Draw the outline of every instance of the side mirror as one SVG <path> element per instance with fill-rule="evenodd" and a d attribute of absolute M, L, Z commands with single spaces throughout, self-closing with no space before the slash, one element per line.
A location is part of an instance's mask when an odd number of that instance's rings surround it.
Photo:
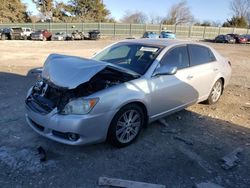
<path fill-rule="evenodd" d="M 156 68 L 155 73 L 154 71 L 153 76 L 170 75 L 172 75 L 176 74 L 177 70 L 177 67 L 175 66 L 170 66 L 164 65 L 166 66 L 163 66 Z"/>

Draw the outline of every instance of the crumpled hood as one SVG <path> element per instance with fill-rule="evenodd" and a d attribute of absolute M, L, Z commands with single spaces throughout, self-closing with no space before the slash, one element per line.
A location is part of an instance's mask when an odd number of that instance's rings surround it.
<path fill-rule="evenodd" d="M 57 86 L 69 89 L 73 89 L 82 84 L 89 81 L 93 76 L 107 67 L 109 67 L 122 72 L 128 72 L 122 68 L 116 66 L 109 63 L 97 61 L 95 60 L 71 56 L 55 54 L 51 54 L 47 59 L 45 62 L 42 74 L 42 77 Z"/>

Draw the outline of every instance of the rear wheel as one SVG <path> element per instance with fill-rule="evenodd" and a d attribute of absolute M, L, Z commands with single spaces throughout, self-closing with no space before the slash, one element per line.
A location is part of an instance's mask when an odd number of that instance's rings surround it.
<path fill-rule="evenodd" d="M 135 140 L 138 136 L 145 122 L 145 115 L 142 110 L 138 105 L 134 104 L 130 104 L 120 109 L 114 117 L 111 123 L 108 134 L 108 139 L 111 144 L 117 147 L 124 147 L 130 144 L 135 141 Z"/>
<path fill-rule="evenodd" d="M 223 87 L 222 80 L 220 79 L 216 81 L 208 98 L 205 102 L 208 104 L 211 104 L 209 105 L 217 103 L 222 93 Z"/>

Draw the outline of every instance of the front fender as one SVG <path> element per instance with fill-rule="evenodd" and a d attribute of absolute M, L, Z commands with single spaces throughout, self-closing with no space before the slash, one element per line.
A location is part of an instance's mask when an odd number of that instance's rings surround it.
<path fill-rule="evenodd" d="M 92 113 L 102 113 L 110 111 L 116 111 L 116 112 L 124 106 L 130 103 L 135 102 L 139 102 L 145 105 L 145 106 L 148 111 L 150 102 L 150 97 L 149 93 L 150 93 L 146 80 L 142 79 L 142 80 L 134 82 L 132 81 L 120 84 L 106 89 L 98 92 L 90 96 L 89 97 L 89 98 L 98 97 L 99 101 L 91 112 Z"/>

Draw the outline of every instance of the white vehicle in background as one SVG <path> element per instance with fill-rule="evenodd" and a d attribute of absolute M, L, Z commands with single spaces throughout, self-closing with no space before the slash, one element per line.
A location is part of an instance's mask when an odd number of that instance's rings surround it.
<path fill-rule="evenodd" d="M 58 32 L 54 34 L 53 33 L 51 40 L 56 41 L 62 41 L 66 40 L 67 35 L 66 32 Z"/>
<path fill-rule="evenodd" d="M 34 31 L 30 28 L 19 27 L 16 27 L 12 28 L 12 39 L 21 39 L 25 40 L 30 39 L 31 33 Z"/>

